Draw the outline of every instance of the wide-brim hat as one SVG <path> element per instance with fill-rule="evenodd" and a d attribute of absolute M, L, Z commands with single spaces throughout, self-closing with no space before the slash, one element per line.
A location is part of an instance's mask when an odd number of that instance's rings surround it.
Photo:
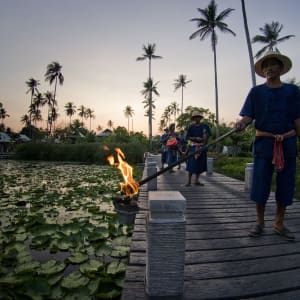
<path fill-rule="evenodd" d="M 198 111 L 193 111 L 192 114 L 191 119 L 193 119 L 195 117 L 199 117 L 203 118 L 203 115 Z"/>
<path fill-rule="evenodd" d="M 283 66 L 280 75 L 282 75 L 286 73 L 291 69 L 292 65 L 291 59 L 286 56 L 279 53 L 281 52 L 275 51 L 268 51 L 264 56 L 257 60 L 254 66 L 255 67 L 255 71 L 259 76 L 264 77 L 266 77 L 265 76 L 262 70 L 262 65 L 263 63 L 266 59 L 275 58 L 281 62 Z"/>

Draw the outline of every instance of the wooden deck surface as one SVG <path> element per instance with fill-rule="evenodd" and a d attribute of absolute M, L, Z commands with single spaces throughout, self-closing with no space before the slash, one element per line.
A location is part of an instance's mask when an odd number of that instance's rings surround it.
<path fill-rule="evenodd" d="M 256 215 L 254 203 L 249 199 L 249 195 L 244 190 L 244 182 L 240 181 L 215 173 L 209 176 L 204 174 L 199 177 L 205 186 L 198 186 L 184 187 L 187 177 L 184 163 L 182 169 L 172 173 L 165 173 L 158 177 L 158 190 L 173 190 L 180 191 L 187 201 L 186 218 L 186 237 L 184 291 L 183 300 L 220 299 L 251 299 L 274 300 L 300 299 L 300 201 L 296 201 L 293 206 L 288 209 L 286 217 L 286 224 L 296 236 L 296 242 L 287 242 L 272 232 L 272 226 L 275 210 L 274 194 L 271 195 L 266 208 L 266 230 L 264 235 L 258 238 L 248 238 L 248 230 L 255 222 Z M 126 272 L 125 285 L 122 296 L 122 300 L 132 300 L 149 299 L 145 293 L 144 279 L 145 275 L 146 242 L 145 227 L 145 210 L 137 214 L 131 248 L 130 261 Z M 141 206 L 147 207 L 147 189 L 145 184 L 140 191 Z"/>

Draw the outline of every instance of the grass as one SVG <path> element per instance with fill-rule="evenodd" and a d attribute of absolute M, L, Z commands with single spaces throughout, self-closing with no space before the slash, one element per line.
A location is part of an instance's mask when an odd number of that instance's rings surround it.
<path fill-rule="evenodd" d="M 233 157 L 219 156 L 218 158 L 214 158 L 214 169 L 215 171 L 230 177 L 235 178 L 240 180 L 244 180 L 245 171 L 246 163 L 253 162 L 253 158 L 251 157 Z M 300 201 L 300 160 L 297 160 L 297 164 L 296 185 L 295 198 Z M 274 182 L 273 184 L 273 191 L 274 189 Z M 273 180 L 275 177 L 274 175 Z"/>

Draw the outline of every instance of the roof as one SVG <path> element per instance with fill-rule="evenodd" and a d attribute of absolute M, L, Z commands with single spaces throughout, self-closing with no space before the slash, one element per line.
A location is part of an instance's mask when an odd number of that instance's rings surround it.
<path fill-rule="evenodd" d="M 0 142 L 4 142 L 6 143 L 11 142 L 12 139 L 11 139 L 9 135 L 3 132 L 0 132 Z"/>

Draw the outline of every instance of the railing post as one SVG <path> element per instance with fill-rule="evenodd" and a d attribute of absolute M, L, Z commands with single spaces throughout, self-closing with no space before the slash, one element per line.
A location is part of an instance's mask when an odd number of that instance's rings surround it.
<path fill-rule="evenodd" d="M 246 163 L 245 174 L 245 183 L 244 190 L 247 191 L 251 191 L 252 186 L 253 170 L 253 163 Z"/>
<path fill-rule="evenodd" d="M 213 158 L 209 157 L 207 157 L 207 168 L 206 175 L 212 175 L 213 173 Z"/>
<path fill-rule="evenodd" d="M 146 293 L 150 296 L 163 296 L 174 297 L 183 295 L 184 281 L 185 245 L 185 218 L 184 214 L 186 206 L 186 199 L 177 191 L 153 191 L 148 194 L 149 204 L 149 212 L 147 216 L 147 238 L 146 261 Z"/>
<path fill-rule="evenodd" d="M 152 160 L 148 161 L 147 162 L 147 175 L 148 177 L 156 173 L 157 171 L 157 165 L 155 161 L 150 161 Z M 156 177 L 152 179 L 147 183 L 148 191 L 153 191 L 157 190 L 157 177 Z"/>

